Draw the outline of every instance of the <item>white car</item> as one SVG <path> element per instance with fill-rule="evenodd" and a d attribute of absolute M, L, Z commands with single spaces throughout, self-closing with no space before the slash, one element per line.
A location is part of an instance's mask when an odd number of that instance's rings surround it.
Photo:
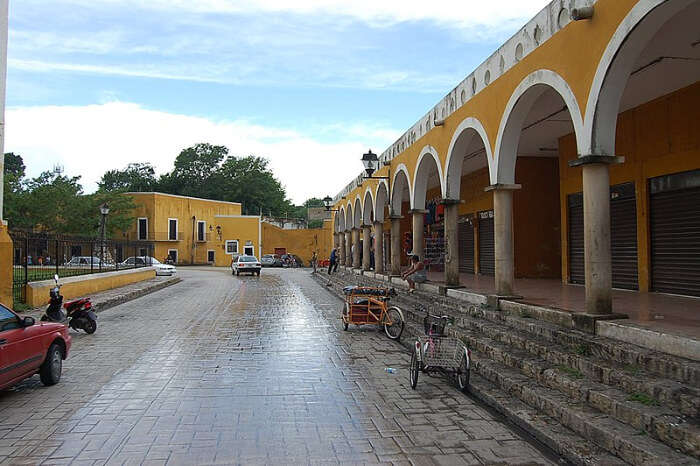
<path fill-rule="evenodd" d="M 137 257 L 130 257 L 120 264 L 121 266 L 128 267 L 140 267 L 151 266 L 156 269 L 156 275 L 160 275 L 171 276 L 176 273 L 176 267 L 169 264 L 164 264 L 152 257 L 146 256 L 139 256 Z"/>
<path fill-rule="evenodd" d="M 232 274 L 236 275 L 240 275 L 240 273 L 248 273 L 255 274 L 259 276 L 261 271 L 261 264 L 255 256 L 245 255 L 240 255 L 232 261 L 231 267 L 232 269 Z"/>

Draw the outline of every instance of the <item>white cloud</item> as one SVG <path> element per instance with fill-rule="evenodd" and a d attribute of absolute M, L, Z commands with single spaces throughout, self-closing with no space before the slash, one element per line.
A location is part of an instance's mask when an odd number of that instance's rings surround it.
<path fill-rule="evenodd" d="M 102 174 L 109 169 L 122 168 L 131 162 L 151 162 L 160 174 L 171 170 L 175 156 L 184 148 L 199 142 L 226 145 L 234 155 L 254 154 L 268 158 L 273 172 L 285 186 L 288 194 L 294 202 L 299 203 L 312 196 L 335 195 L 350 179 L 361 172 L 360 156 L 367 148 L 364 142 L 354 142 L 362 135 L 362 141 L 374 141 L 374 148 L 384 148 L 401 133 L 374 125 L 355 124 L 347 126 L 347 131 L 343 132 L 344 125 L 329 125 L 340 141 L 333 143 L 322 142 L 310 135 L 289 129 L 268 127 L 241 120 L 231 121 L 214 121 L 204 118 L 145 109 L 137 104 L 116 102 L 110 102 L 101 105 L 65 106 L 10 107 L 7 111 L 6 151 L 22 154 L 30 177 L 57 164 L 63 165 L 68 175 L 82 175 L 83 184 L 88 191 L 93 190 Z"/>

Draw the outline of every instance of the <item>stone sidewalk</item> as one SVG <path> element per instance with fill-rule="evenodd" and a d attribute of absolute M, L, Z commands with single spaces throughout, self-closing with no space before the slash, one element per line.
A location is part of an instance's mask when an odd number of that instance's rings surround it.
<path fill-rule="evenodd" d="M 91 300 L 95 312 L 100 312 L 118 305 L 146 295 L 178 283 L 183 279 L 177 276 L 158 276 L 152 279 L 127 285 L 122 287 L 115 288 L 98 293 L 87 295 Z M 23 316 L 31 316 L 38 320 L 43 315 L 47 305 L 40 307 L 21 312 L 19 313 Z"/>

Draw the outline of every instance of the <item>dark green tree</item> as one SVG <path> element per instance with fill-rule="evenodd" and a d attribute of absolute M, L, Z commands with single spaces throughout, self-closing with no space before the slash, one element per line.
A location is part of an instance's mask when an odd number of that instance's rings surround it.
<path fill-rule="evenodd" d="M 129 163 L 125 169 L 121 170 L 111 170 L 104 173 L 100 181 L 98 182 L 99 190 L 103 192 L 146 192 L 155 191 L 157 184 L 154 167 L 149 163 Z"/>
<path fill-rule="evenodd" d="M 205 143 L 200 143 L 181 151 L 175 160 L 173 172 L 162 176 L 159 183 L 159 189 L 164 192 L 183 195 L 213 199 L 217 199 L 220 195 L 223 180 L 219 178 L 221 164 L 228 154 L 228 149 L 224 146 L 218 146 Z"/>
<path fill-rule="evenodd" d="M 263 214 L 283 215 L 293 207 L 287 199 L 284 188 L 274 176 L 268 166 L 268 160 L 251 155 L 244 157 L 229 156 L 220 168 L 218 180 L 221 188 L 222 200 L 241 202 L 243 206 L 243 213 L 252 215 Z"/>
<path fill-rule="evenodd" d="M 4 202 L 3 216 L 7 219 L 10 225 L 13 226 L 16 220 L 20 218 L 22 209 L 21 205 L 24 192 L 23 182 L 26 168 L 20 155 L 12 153 L 6 153 L 4 156 L 4 178 L 3 182 Z"/>

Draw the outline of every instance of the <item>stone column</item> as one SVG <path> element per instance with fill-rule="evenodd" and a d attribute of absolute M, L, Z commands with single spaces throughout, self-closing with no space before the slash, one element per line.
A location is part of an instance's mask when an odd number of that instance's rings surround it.
<path fill-rule="evenodd" d="M 513 191 L 519 189 L 520 185 L 495 184 L 486 188 L 486 191 L 493 191 L 494 211 L 495 280 L 496 294 L 500 296 L 513 296 L 514 270 L 513 227 L 513 211 L 512 207 Z"/>
<path fill-rule="evenodd" d="M 345 233 L 345 239 L 346 251 L 344 264 L 347 268 L 352 266 L 352 253 L 351 255 L 352 247 L 352 231 L 348 229 Z"/>
<path fill-rule="evenodd" d="M 612 278 L 610 208 L 610 193 L 609 164 L 623 162 L 623 157 L 590 155 L 580 157 L 573 161 L 569 162 L 570 166 L 582 166 L 584 222 L 584 241 L 586 312 L 590 314 L 612 314 Z"/>
<path fill-rule="evenodd" d="M 378 274 L 383 274 L 384 272 L 383 259 L 384 255 L 383 246 L 384 241 L 383 228 L 383 223 L 378 221 L 374 222 L 374 234 L 375 242 L 374 246 L 375 254 L 375 272 Z"/>
<path fill-rule="evenodd" d="M 412 234 L 413 240 L 412 255 L 418 255 L 421 261 L 425 261 L 424 252 L 424 216 L 427 211 L 423 209 L 416 209 L 409 211 L 412 215 Z"/>
<path fill-rule="evenodd" d="M 446 199 L 442 201 L 445 206 L 445 215 L 444 219 L 445 225 L 445 281 L 447 286 L 460 286 L 459 273 L 459 251 L 458 228 L 458 209 L 460 201 L 452 199 Z"/>
<path fill-rule="evenodd" d="M 354 249 L 352 256 L 352 268 L 359 269 L 361 265 L 360 262 L 360 228 L 353 228 L 352 233 Z"/>
<path fill-rule="evenodd" d="M 401 263 L 400 259 L 401 253 L 401 241 L 400 222 L 402 218 L 401 216 L 391 216 L 391 266 L 391 275 L 396 276 L 401 276 Z"/>
<path fill-rule="evenodd" d="M 338 246 L 339 252 L 338 250 L 339 255 L 338 260 L 339 260 L 338 264 L 340 265 L 344 265 L 345 263 L 346 257 L 345 236 L 344 232 L 339 232 L 338 235 L 338 242 L 339 240 Z"/>
<path fill-rule="evenodd" d="M 371 239 L 371 226 L 366 224 L 362 226 L 363 243 L 362 266 L 362 271 L 369 271 L 371 263 L 370 259 Z"/>

